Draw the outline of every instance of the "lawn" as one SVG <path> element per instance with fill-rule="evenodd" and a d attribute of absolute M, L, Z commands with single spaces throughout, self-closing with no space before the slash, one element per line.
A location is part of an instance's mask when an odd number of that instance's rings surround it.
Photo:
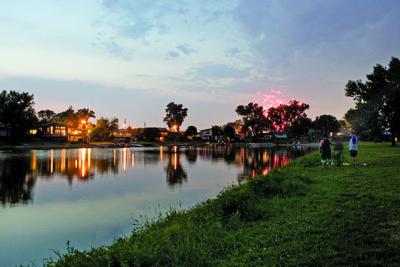
<path fill-rule="evenodd" d="M 367 266 L 398 266 L 400 259 L 400 148 L 393 148 L 386 144 L 365 143 L 360 145 L 359 162 L 367 165 L 351 166 L 326 169 L 321 168 L 318 153 L 312 153 L 295 161 L 287 167 L 273 172 L 266 176 L 256 178 L 245 184 L 228 189 L 220 193 L 217 198 L 201 204 L 188 211 L 171 211 L 168 216 L 154 222 L 137 225 L 131 236 L 117 240 L 111 246 L 98 248 L 82 252 L 70 247 L 68 253 L 59 257 L 48 263 L 49 266 L 275 266 L 279 265 L 290 266 L 336 266 L 340 265 Z M 345 161 L 350 162 L 349 156 L 345 154 Z"/>

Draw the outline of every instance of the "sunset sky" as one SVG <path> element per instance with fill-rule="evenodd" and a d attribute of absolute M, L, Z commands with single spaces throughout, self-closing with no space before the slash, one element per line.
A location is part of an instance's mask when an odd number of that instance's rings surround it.
<path fill-rule="evenodd" d="M 128 124 L 139 127 L 145 122 L 147 126 L 164 126 L 163 119 L 165 106 L 172 100 L 189 108 L 189 115 L 183 127 L 193 124 L 200 128 L 232 121 L 238 118 L 234 111 L 236 106 L 257 100 L 262 95 L 280 91 L 284 98 L 301 100 L 311 105 L 308 115 L 313 118 L 317 115 L 332 114 L 340 118 L 352 104 L 352 100 L 344 97 L 344 87 L 348 79 L 363 79 L 376 63 L 387 64 L 391 56 L 400 57 L 400 0 L 321 0 L 307 1 L 263 0 L 189 1 L 79 0 L 58 1 L 50 0 L 1 0 L 0 5 L 0 90 L 28 91 L 35 95 L 36 110 L 49 109 L 59 112 L 71 105 L 75 108 L 88 107 L 96 111 L 97 116 L 118 117 L 122 122 L 126 117 Z"/>

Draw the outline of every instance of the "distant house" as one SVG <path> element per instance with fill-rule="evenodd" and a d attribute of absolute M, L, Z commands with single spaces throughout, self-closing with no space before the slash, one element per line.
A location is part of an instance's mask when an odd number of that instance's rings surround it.
<path fill-rule="evenodd" d="M 69 140 L 68 132 L 68 128 L 66 125 L 58 123 L 47 123 L 49 124 L 45 124 L 38 128 L 42 138 L 50 140 L 65 141 Z"/>
<path fill-rule="evenodd" d="M 200 130 L 200 139 L 204 141 L 211 141 L 213 139 L 212 128 L 210 128 L 206 129 Z"/>
<path fill-rule="evenodd" d="M 132 137 L 138 140 L 143 141 L 151 141 L 164 142 L 166 138 L 168 138 L 169 131 L 165 128 L 159 127 L 148 127 L 144 128 L 136 128 L 131 131 L 132 133 Z"/>
<path fill-rule="evenodd" d="M 111 134 L 114 136 L 114 141 L 131 141 L 132 137 L 132 134 L 126 129 L 117 129 L 116 131 Z"/>
<path fill-rule="evenodd" d="M 281 140 L 289 138 L 288 137 L 288 136 L 287 132 L 275 132 L 274 135 L 275 139 Z"/>
<path fill-rule="evenodd" d="M 5 138 L 10 136 L 11 132 L 11 127 L 6 126 L 2 124 L 0 124 L 0 138 Z"/>
<path fill-rule="evenodd" d="M 158 131 L 158 135 L 156 137 L 156 141 L 160 142 L 164 142 L 166 137 L 168 136 L 169 132 L 169 131 L 165 128 L 160 127 L 162 128 L 157 128 Z"/>

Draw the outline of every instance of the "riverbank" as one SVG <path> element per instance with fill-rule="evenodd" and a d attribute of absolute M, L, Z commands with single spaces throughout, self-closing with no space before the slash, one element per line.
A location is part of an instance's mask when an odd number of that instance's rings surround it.
<path fill-rule="evenodd" d="M 265 177 L 260 177 L 242 185 L 224 191 L 215 200 L 209 200 L 188 211 L 171 211 L 167 217 L 156 222 L 142 225 L 129 237 L 119 239 L 111 246 L 93 249 L 85 252 L 80 252 L 70 248 L 68 253 L 48 266 L 148 266 L 155 265 L 172 266 L 183 265 L 190 266 L 309 265 L 396 265 L 400 260 L 400 212 L 398 208 L 400 204 L 400 149 L 390 147 L 386 144 L 361 144 L 359 160 L 364 166 L 324 169 L 320 167 L 318 153 L 313 153 L 295 161 L 286 168 L 274 171 Z M 346 154 L 345 161 L 349 162 L 349 158 Z"/>
<path fill-rule="evenodd" d="M 112 142 L 99 142 L 81 143 L 59 142 L 54 142 L 37 141 L 31 142 L 22 143 L 15 145 L 2 142 L 0 144 L 0 150 L 37 150 L 44 149 L 42 150 L 55 149 L 65 149 L 88 148 L 109 148 L 132 147 L 161 147 L 159 146 L 172 147 L 176 146 L 179 147 L 187 147 L 192 146 L 196 147 L 211 146 L 221 146 L 221 144 L 212 143 L 208 142 L 197 141 L 181 142 L 134 142 L 125 144 L 121 144 Z M 263 148 L 286 147 L 303 147 L 316 148 L 320 145 L 317 143 L 306 143 L 293 145 L 290 143 L 281 143 L 277 144 L 264 142 L 265 143 L 237 143 L 223 144 L 222 146 L 228 145 L 233 146 L 240 147 Z"/>

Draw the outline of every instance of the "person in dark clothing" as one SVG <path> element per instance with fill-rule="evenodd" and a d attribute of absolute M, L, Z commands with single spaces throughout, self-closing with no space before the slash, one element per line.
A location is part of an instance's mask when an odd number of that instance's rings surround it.
<path fill-rule="evenodd" d="M 336 165 L 337 167 L 341 167 L 342 165 L 342 155 L 344 147 L 343 143 L 339 140 L 336 140 L 335 144 L 334 142 L 334 153 L 336 161 Z"/>
<path fill-rule="evenodd" d="M 322 163 L 322 168 L 329 167 L 330 167 L 331 153 L 331 143 L 326 134 L 324 134 L 324 135 L 320 142 L 321 164 Z"/>

